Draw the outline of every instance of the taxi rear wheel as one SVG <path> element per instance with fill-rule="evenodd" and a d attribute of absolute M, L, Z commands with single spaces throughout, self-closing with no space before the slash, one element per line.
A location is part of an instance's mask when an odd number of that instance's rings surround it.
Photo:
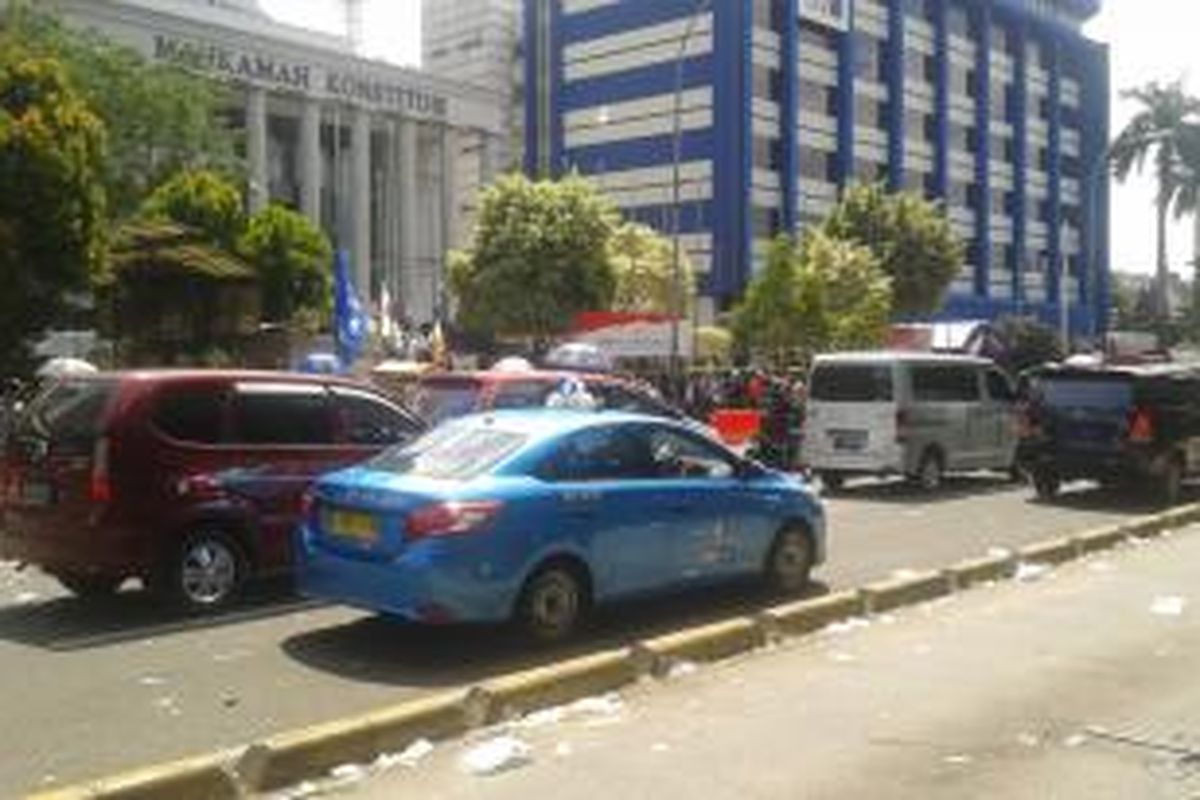
<path fill-rule="evenodd" d="M 517 605 L 515 621 L 523 634 L 537 643 L 550 644 L 567 639 L 578 629 L 586 613 L 589 599 L 586 581 L 579 568 L 565 562 L 555 562 L 542 567 L 526 582 Z"/>

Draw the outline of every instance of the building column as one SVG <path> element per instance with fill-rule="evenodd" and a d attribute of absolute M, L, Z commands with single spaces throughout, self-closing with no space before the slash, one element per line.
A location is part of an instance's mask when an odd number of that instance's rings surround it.
<path fill-rule="evenodd" d="M 417 149 L 418 141 L 418 132 L 416 123 L 410 120 L 402 120 L 399 125 L 398 135 L 399 203 L 399 261 L 401 296 L 403 306 L 412 323 L 423 321 L 415 318 L 415 311 L 421 307 L 417 292 L 421 283 L 419 274 L 418 249 L 417 175 L 418 163 Z"/>
<path fill-rule="evenodd" d="M 372 255 L 371 250 L 372 221 L 371 196 L 371 117 L 367 110 L 360 108 L 354 111 L 352 139 L 352 198 L 351 247 L 356 289 L 364 303 L 372 297 L 371 276 Z"/>
<path fill-rule="evenodd" d="M 1048 79 L 1049 87 L 1047 102 L 1049 106 L 1048 145 L 1049 162 L 1046 166 L 1048 178 L 1048 212 L 1047 220 L 1048 246 L 1047 302 L 1058 304 L 1060 313 L 1065 302 L 1070 311 L 1079 299 L 1069 296 L 1070 272 L 1064 260 L 1062 236 L 1062 177 L 1061 173 L 1062 121 L 1061 108 L 1062 62 L 1056 42 L 1047 41 L 1051 60 Z"/>
<path fill-rule="evenodd" d="M 888 0 L 888 90 L 889 94 L 888 133 L 888 184 L 891 191 L 901 191 L 905 186 L 906 95 L 905 12 L 903 0 Z"/>
<path fill-rule="evenodd" d="M 304 104 L 301 120 L 300 149 L 301 212 L 316 226 L 321 227 L 322 154 L 321 149 L 321 129 L 322 115 L 321 106 L 316 101 L 307 100 Z"/>
<path fill-rule="evenodd" d="M 1027 117 L 1028 109 L 1028 39 L 1024 25 L 1016 25 L 1009 33 L 1017 40 L 1013 48 L 1014 56 L 1013 106 L 1009 109 L 1013 130 L 1014 159 L 1013 164 L 1014 187 L 1013 192 L 1013 247 L 1015 259 L 1012 265 L 1013 273 L 1013 301 L 1016 311 L 1020 314 L 1025 302 L 1025 282 L 1024 275 L 1027 265 L 1027 218 L 1028 204 L 1027 181 L 1029 146 Z"/>
<path fill-rule="evenodd" d="M 434 282 L 437 301 L 436 316 L 441 317 L 446 316 L 445 301 L 445 264 L 450 250 L 458 246 L 457 233 L 459 214 L 459 202 L 457 180 L 457 174 L 460 144 L 458 131 L 447 124 L 441 128 L 440 135 L 441 177 L 441 247 L 436 251 L 437 261 L 434 274 Z"/>
<path fill-rule="evenodd" d="M 792 236 L 799 236 L 799 144 L 798 140 L 799 110 L 799 7 L 798 0 L 784 0 L 784 19 L 789 21 L 781 35 L 781 56 L 782 96 L 780 104 L 780 139 L 782 147 L 781 172 L 782 203 L 781 210 L 781 226 L 783 231 Z"/>
<path fill-rule="evenodd" d="M 934 179 L 935 195 L 944 201 L 948 197 L 949 187 L 949 59 L 948 0 L 933 0 L 935 17 L 934 27 L 935 43 L 935 126 L 934 149 Z"/>
<path fill-rule="evenodd" d="M 254 213 L 265 207 L 269 202 L 268 143 L 267 99 L 265 89 L 257 86 L 250 86 L 247 91 L 246 121 L 247 139 L 247 152 L 249 171 L 249 185 L 247 193 L 250 213 Z"/>
<path fill-rule="evenodd" d="M 975 99 L 976 103 L 975 126 L 977 140 L 975 179 L 976 200 L 975 204 L 976 224 L 975 243 L 976 257 L 974 281 L 975 295 L 981 298 L 990 296 L 990 274 L 992 261 L 991 210 L 991 60 L 992 16 L 989 6 L 981 5 L 975 9 L 975 37 L 977 45 L 975 74 L 976 86 Z"/>

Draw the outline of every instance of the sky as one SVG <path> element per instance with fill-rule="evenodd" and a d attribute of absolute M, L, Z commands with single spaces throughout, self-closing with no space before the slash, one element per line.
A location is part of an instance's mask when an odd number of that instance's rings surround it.
<path fill-rule="evenodd" d="M 1112 81 L 1114 94 L 1112 128 L 1114 136 L 1134 111 L 1119 95 L 1119 91 L 1154 80 L 1165 82 L 1181 78 L 1200 94 L 1200 48 L 1196 44 L 1196 32 L 1200 30 L 1200 0 L 1104 0 L 1104 11 L 1086 27 L 1088 35 L 1112 45 Z M 1133 179 L 1122 185 L 1114 182 L 1112 202 L 1112 262 L 1115 269 L 1138 272 L 1153 271 L 1154 251 L 1153 184 L 1147 179 Z M 370 54 L 405 64 L 418 65 L 420 58 L 420 0 L 365 0 L 366 48 Z M 344 22 L 338 0 L 260 0 L 264 8 L 284 21 L 325 30 L 343 30 Z M 1193 241 L 1191 220 L 1186 220 L 1170 229 L 1169 240 L 1172 269 L 1190 275 Z"/>

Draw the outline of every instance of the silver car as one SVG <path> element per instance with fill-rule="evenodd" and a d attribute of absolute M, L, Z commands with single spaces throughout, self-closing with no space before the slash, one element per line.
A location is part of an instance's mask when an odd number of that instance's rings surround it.
<path fill-rule="evenodd" d="M 992 361 L 973 357 L 900 352 L 828 354 L 817 358 L 811 374 L 803 451 L 805 464 L 820 476 L 827 489 L 837 490 L 846 477 L 858 475 L 905 475 L 929 491 L 940 487 L 945 473 L 957 471 L 1000 470 L 1015 472 L 1017 441 L 1016 395 L 1007 376 Z"/>

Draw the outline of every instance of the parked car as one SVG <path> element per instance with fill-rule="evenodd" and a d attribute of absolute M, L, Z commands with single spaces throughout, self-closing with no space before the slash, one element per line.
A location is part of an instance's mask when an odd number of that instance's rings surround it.
<path fill-rule="evenodd" d="M 110 373 L 63 379 L 45 390 L 19 419 L 4 455 L 0 509 L 5 517 L 0 538 L 0 558 L 39 566 L 79 596 L 111 594 L 128 578 L 136 577 L 189 609 L 215 608 L 231 602 L 248 576 L 288 571 L 292 562 L 292 543 L 303 494 L 315 476 L 377 455 L 384 448 L 410 439 L 424 428 L 417 418 L 368 387 L 332 377 L 224 371 Z"/>
<path fill-rule="evenodd" d="M 1130 485 L 1149 487 L 1164 504 L 1178 502 L 1182 480 L 1200 473 L 1200 369 L 1191 366 L 1161 365 L 1093 368 L 1047 367 L 1032 373 L 1027 380 L 1028 389 L 1020 452 L 1021 463 L 1031 476 L 1039 497 L 1053 500 L 1065 480 L 1090 479 L 1113 486 Z"/>
<path fill-rule="evenodd" d="M 927 490 L 937 490 L 947 472 L 973 470 L 998 470 L 1015 472 L 1017 441 L 1016 393 L 1004 372 L 989 360 L 972 357 L 899 352 L 830 354 L 817 357 L 810 378 L 802 460 L 831 489 L 838 489 L 846 477 L 857 475 L 905 475 Z"/>
<path fill-rule="evenodd" d="M 324 477 L 314 485 L 301 529 L 297 583 L 303 594 L 423 623 L 498 622 L 513 619 L 536 640 L 551 641 L 569 636 L 593 604 L 757 574 L 781 589 L 796 590 L 807 584 L 811 569 L 825 559 L 825 518 L 820 502 L 800 481 L 741 458 L 686 425 L 642 415 L 549 411 L 503 413 L 465 418 L 447 423 L 409 446 L 393 448 L 370 462 Z"/>
<path fill-rule="evenodd" d="M 550 396 L 568 379 L 578 380 L 595 399 L 601 409 L 622 411 L 674 419 L 685 418 L 683 412 L 671 406 L 653 391 L 631 381 L 611 375 L 529 370 L 525 371 L 493 371 L 427 374 L 421 378 L 414 409 L 430 425 L 473 413 L 495 410 L 509 410 L 545 407 Z"/>

